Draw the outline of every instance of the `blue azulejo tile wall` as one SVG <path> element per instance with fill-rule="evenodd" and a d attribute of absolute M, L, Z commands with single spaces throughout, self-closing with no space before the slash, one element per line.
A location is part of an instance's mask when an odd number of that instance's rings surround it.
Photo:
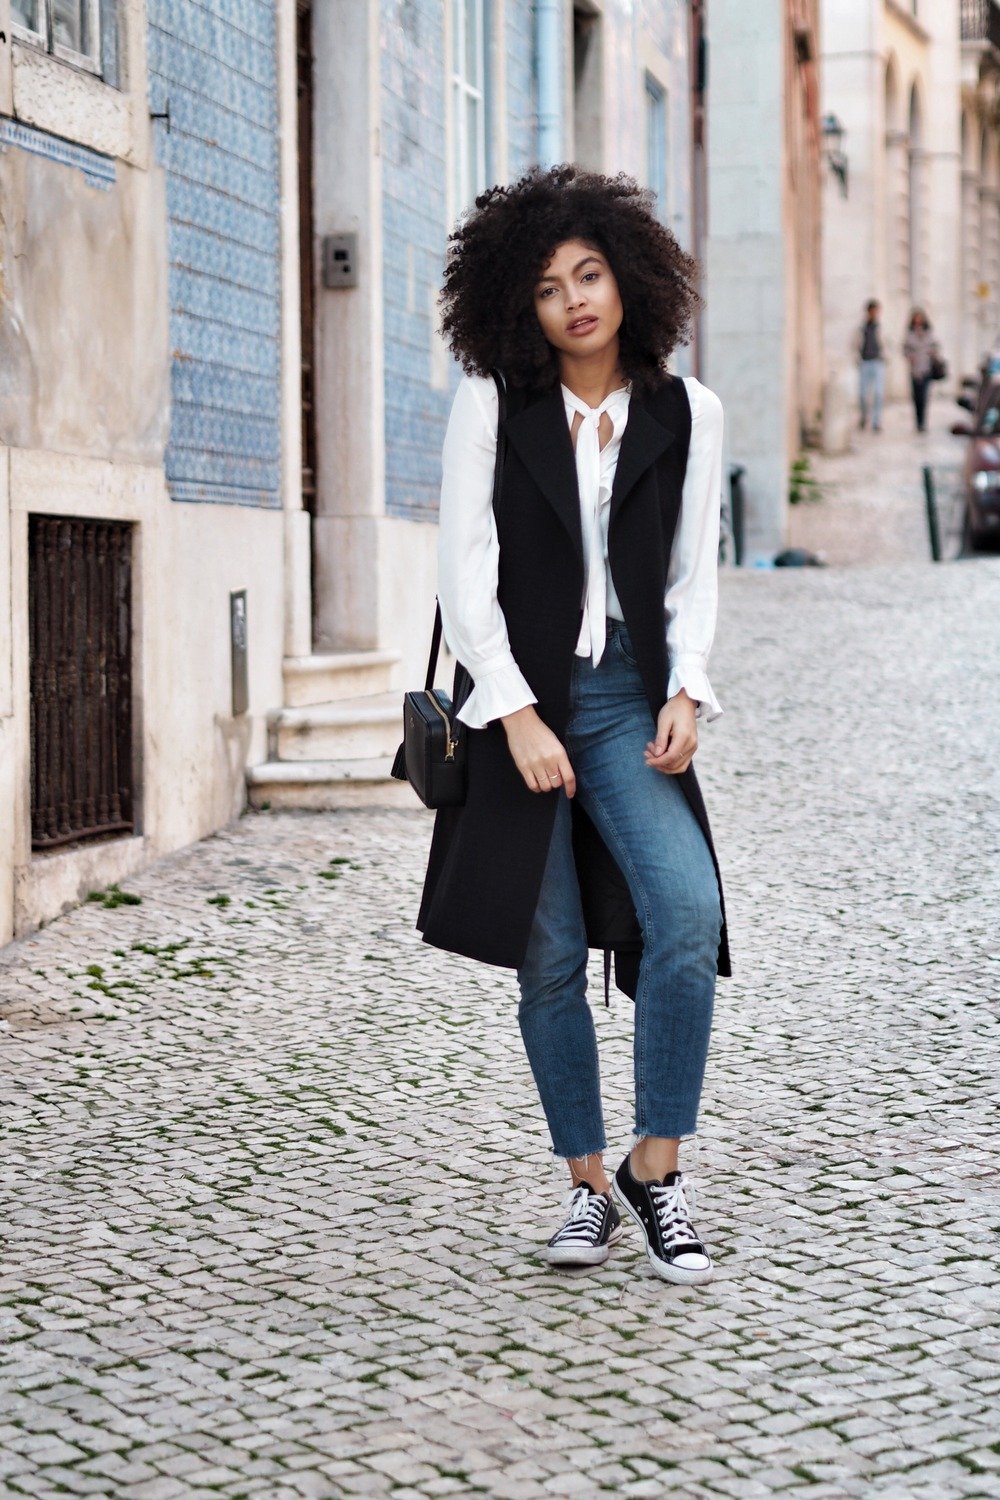
<path fill-rule="evenodd" d="M 434 378 L 436 299 L 441 283 L 449 225 L 447 202 L 448 161 L 445 104 L 449 73 L 445 53 L 445 11 L 457 0 L 381 0 L 381 128 L 384 264 L 386 513 L 415 520 L 436 519 L 440 484 L 440 455 L 452 397 L 460 372 L 453 362 L 446 381 Z M 499 175 L 495 137 L 499 110 L 506 113 L 509 177 L 520 174 L 532 158 L 535 136 L 532 48 L 532 0 L 485 0 L 486 33 L 494 40 L 487 52 L 487 119 L 492 127 L 487 144 L 487 170 L 491 177 Z M 500 71 L 495 49 L 502 19 L 506 97 L 499 97 L 494 86 Z"/>
<path fill-rule="evenodd" d="M 148 0 L 150 110 L 170 112 L 170 128 L 157 121 L 157 156 L 166 173 L 173 409 L 165 464 L 168 488 L 174 499 L 280 507 L 280 287 L 279 176 L 275 0 Z"/>
<path fill-rule="evenodd" d="M 431 370 L 435 295 L 440 283 L 447 229 L 446 214 L 444 7 L 441 0 L 382 0 L 381 122 L 384 256 L 386 513 L 420 520 L 436 517 L 440 472 L 440 451 L 450 400 L 449 392 L 432 389 Z"/>

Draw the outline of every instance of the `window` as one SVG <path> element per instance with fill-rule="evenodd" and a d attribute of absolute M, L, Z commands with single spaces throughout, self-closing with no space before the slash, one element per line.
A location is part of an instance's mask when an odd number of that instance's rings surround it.
<path fill-rule="evenodd" d="M 484 0 L 451 0 L 451 17 L 452 173 L 455 214 L 463 213 L 486 184 L 485 38 Z"/>
<path fill-rule="evenodd" d="M 601 170 L 603 162 L 603 58 L 602 18 L 600 12 L 592 8 L 592 0 L 577 0 L 573 10 L 573 70 L 574 90 L 573 99 L 575 163 L 593 170 Z"/>
<path fill-rule="evenodd" d="M 12 18 L 14 34 L 39 45 L 52 54 L 94 71 L 100 71 L 101 45 L 100 0 L 12 0 Z"/>
<path fill-rule="evenodd" d="M 12 0 L 11 15 L 13 25 L 20 32 L 25 32 L 31 35 L 33 39 L 44 39 L 45 17 L 43 0 Z"/>
<path fill-rule="evenodd" d="M 654 192 L 658 214 L 662 221 L 667 218 L 668 211 L 667 146 L 667 97 L 664 88 L 647 72 L 645 79 L 646 120 L 647 138 L 647 184 Z"/>

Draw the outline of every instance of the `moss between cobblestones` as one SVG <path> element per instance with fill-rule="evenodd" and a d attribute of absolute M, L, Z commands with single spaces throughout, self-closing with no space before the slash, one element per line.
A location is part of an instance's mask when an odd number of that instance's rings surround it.
<path fill-rule="evenodd" d="M 136 894 L 120 890 L 120 885 L 114 884 L 102 891 L 95 890 L 88 893 L 86 899 L 87 903 L 100 903 L 103 908 L 110 910 L 122 906 L 134 906 L 142 904 L 142 898 Z"/>
<path fill-rule="evenodd" d="M 979 1475 L 990 1473 L 991 1470 L 977 1461 L 969 1452 L 951 1455 L 952 1459 L 972 1474 Z M 1000 1445 L 993 1445 L 995 1451 L 1000 1451 Z"/>
<path fill-rule="evenodd" d="M 466 1485 L 469 1491 L 473 1493 L 489 1493 L 487 1489 L 473 1482 L 468 1471 L 432 1464 L 441 1479 L 453 1479 Z"/>
<path fill-rule="evenodd" d="M 19 1084 L 12 1127 L 17 1150 L 2 1290 L 18 1386 L 11 1403 L 37 1446 L 10 1493 L 59 1494 L 74 1465 L 49 1467 L 44 1447 L 53 1431 L 88 1453 L 121 1428 L 140 1439 L 129 1462 L 81 1459 L 78 1486 L 139 1493 L 167 1425 L 183 1458 L 162 1463 L 177 1492 L 211 1494 L 242 1430 L 255 1445 L 221 1494 L 504 1493 L 504 1468 L 519 1500 L 569 1493 L 725 1496 L 813 1494 L 990 1494 L 998 1445 L 989 1348 L 990 1120 L 991 995 L 986 967 L 953 902 L 926 913 L 963 861 L 985 854 L 981 829 L 960 793 L 966 739 L 983 767 L 990 751 L 975 712 L 959 718 L 989 657 L 957 669 L 948 646 L 964 615 L 912 630 L 939 574 L 910 579 L 905 652 L 883 663 L 915 704 L 947 695 L 962 733 L 909 777 L 910 722 L 884 697 L 848 777 L 829 756 L 838 704 L 870 681 L 828 677 L 850 618 L 843 591 L 899 600 L 897 581 L 810 580 L 806 637 L 787 627 L 789 579 L 733 580 L 753 604 L 733 679 L 743 698 L 708 764 L 712 807 L 729 838 L 736 904 L 756 902 L 740 936 L 742 974 L 724 996 L 700 1144 L 709 1219 L 726 1269 L 707 1293 L 678 1293 L 652 1282 L 634 1243 L 596 1276 L 559 1278 L 531 1253 L 550 1205 L 549 1150 L 502 975 L 413 949 L 412 923 L 427 847 L 422 812 L 253 819 L 144 876 L 145 913 L 122 918 L 92 905 L 11 953 L 3 977 Z M 615 1114 L 627 1123 L 632 1067 L 628 1007 L 596 1017 Z M 508 1141 L 525 1181 L 511 1199 L 510 1233 L 498 1238 L 487 1191 Z M 437 1481 L 380 1472 L 377 1455 L 398 1443 L 431 1448 Z M 770 702 L 798 672 L 802 699 L 775 755 Z M 102 999 L 88 984 L 108 986 L 117 1026 L 59 1033 L 71 1005 L 92 1019 Z M 370 864 L 337 882 L 315 874 L 331 838 Z M 54 1370 L 86 1366 L 80 1399 L 51 1383 Z M 728 770 L 741 759 L 761 781 L 750 799 Z M 908 947 L 922 931 L 932 963 L 916 973 Z M 747 1171 L 747 1133 L 764 1142 L 758 1170 Z M 760 837 L 760 805 L 789 812 Z M 853 787 L 871 804 L 870 826 L 852 810 Z M 396 1205 L 404 1157 L 412 1207 Z M 372 1139 L 387 1142 L 382 1164 L 372 1164 Z M 961 651 L 982 638 L 982 615 Z"/>

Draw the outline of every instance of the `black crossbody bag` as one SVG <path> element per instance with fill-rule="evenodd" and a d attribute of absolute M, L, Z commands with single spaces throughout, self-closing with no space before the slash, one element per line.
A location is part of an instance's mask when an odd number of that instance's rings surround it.
<path fill-rule="evenodd" d="M 471 680 L 465 668 L 457 665 L 453 689 L 454 703 L 444 690 L 434 687 L 442 632 L 442 616 L 437 603 L 424 690 L 405 692 L 403 708 L 403 738 L 391 771 L 392 778 L 409 782 L 424 805 L 431 809 L 464 805 L 467 785 L 467 727 L 457 719 L 457 712 L 471 690 Z M 506 414 L 505 390 L 502 376 L 493 372 L 498 395 L 498 431 L 492 500 L 494 515 L 498 515 L 505 445 L 502 429 Z"/>

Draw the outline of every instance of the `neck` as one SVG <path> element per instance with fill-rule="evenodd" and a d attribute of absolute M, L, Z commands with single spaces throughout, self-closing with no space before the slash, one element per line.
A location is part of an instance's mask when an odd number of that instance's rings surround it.
<path fill-rule="evenodd" d="M 626 384 L 619 365 L 619 342 L 616 336 L 605 348 L 587 355 L 576 356 L 570 353 L 560 352 L 559 360 L 560 380 L 577 397 L 591 407 L 596 407 L 613 391 Z"/>

